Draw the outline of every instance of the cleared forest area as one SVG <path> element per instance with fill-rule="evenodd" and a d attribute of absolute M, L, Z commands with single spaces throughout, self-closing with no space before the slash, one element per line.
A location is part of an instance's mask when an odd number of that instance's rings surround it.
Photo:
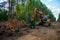
<path fill-rule="evenodd" d="M 60 13 L 58 19 L 56 20 L 55 16 L 53 15 L 52 11 L 46 5 L 41 2 L 41 0 L 8 0 L 7 2 L 4 1 L 4 2 L 1 3 L 0 4 L 2 4 L 2 5 L 0 5 L 0 40 L 60 40 Z M 48 15 L 50 19 L 51 26 L 44 26 L 44 25 L 40 25 L 40 26 L 38 26 L 36 25 L 38 22 L 41 22 L 41 18 L 43 19 L 45 15 Z M 33 26 L 35 26 L 35 28 L 32 29 L 32 28 L 30 28 L 30 24 L 35 24 Z M 9 7 L 7 7 L 7 9 L 5 9 L 5 5 L 8 3 Z M 41 16 L 41 14 L 39 14 L 39 13 L 43 13 L 43 15 L 42 15 L 43 17 L 40 17 Z M 35 8 L 37 8 L 37 11 L 36 10 L 34 11 Z M 31 23 L 31 20 L 33 20 L 33 22 Z M 34 14 L 36 14 L 35 16 Z M 45 22 L 44 20 L 43 21 Z M 38 12 L 40 12 L 38 13 Z M 38 12 L 37 12 L 38 11 Z M 48 20 L 49 21 L 49 20 Z M 43 23 L 43 22 L 42 22 Z"/>

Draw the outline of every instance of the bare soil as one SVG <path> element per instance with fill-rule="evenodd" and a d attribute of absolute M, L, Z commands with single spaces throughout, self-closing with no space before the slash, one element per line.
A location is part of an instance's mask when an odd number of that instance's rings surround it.
<path fill-rule="evenodd" d="M 46 26 L 36 26 L 36 28 L 35 29 L 25 28 L 20 29 L 19 32 L 14 33 L 12 36 L 0 36 L 0 40 L 60 40 L 60 23 L 56 22 L 52 22 L 52 25 L 48 27 Z"/>

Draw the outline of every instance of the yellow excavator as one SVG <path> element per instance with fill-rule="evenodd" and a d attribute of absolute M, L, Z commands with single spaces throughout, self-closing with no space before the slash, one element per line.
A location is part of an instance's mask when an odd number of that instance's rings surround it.
<path fill-rule="evenodd" d="M 37 24 L 38 26 L 42 25 L 49 26 L 51 25 L 51 20 L 49 16 L 50 15 L 44 15 L 42 11 L 37 10 L 37 8 L 35 8 L 33 12 L 32 18 L 31 19 L 31 23 L 30 27 L 33 28 L 35 28 L 35 24 L 34 23 L 35 17 L 37 14 L 38 12 L 39 16 L 39 23 Z"/>

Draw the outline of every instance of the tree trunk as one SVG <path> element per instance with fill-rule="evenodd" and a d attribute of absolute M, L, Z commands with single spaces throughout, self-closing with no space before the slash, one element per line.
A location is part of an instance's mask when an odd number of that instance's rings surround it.
<path fill-rule="evenodd" d="M 15 1 L 12 3 L 11 1 L 13 0 L 8 0 L 9 6 L 9 15 L 8 13 L 9 17 L 9 18 L 13 18 L 14 12 L 14 7 Z"/>
<path fill-rule="evenodd" d="M 28 4 L 29 0 L 26 0 L 25 10 L 26 16 L 26 20 L 28 23 Z"/>
<path fill-rule="evenodd" d="M 8 0 L 9 6 L 9 13 L 8 14 L 10 19 L 11 15 L 11 0 Z"/>

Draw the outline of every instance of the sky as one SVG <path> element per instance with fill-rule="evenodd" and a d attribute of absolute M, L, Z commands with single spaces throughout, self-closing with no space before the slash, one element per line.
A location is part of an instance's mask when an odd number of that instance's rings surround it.
<path fill-rule="evenodd" d="M 9 9 L 7 9 L 9 5 L 8 6 L 8 2 L 5 6 L 5 9 L 7 10 Z M 0 0 L 0 3 L 6 1 L 7 3 L 7 0 Z M 2 9 L 4 9 L 3 7 Z"/>
<path fill-rule="evenodd" d="M 60 5 L 60 0 L 41 0 L 41 2 L 47 6 L 52 12 L 56 18 L 57 20 L 58 18 L 58 16 L 60 12 L 60 7 L 59 3 Z M 6 0 L 0 0 L 0 3 L 4 1 L 8 1 Z M 6 8 L 8 6 L 6 3 Z"/>
<path fill-rule="evenodd" d="M 8 1 L 6 0 L 0 0 L 0 3 L 4 1 Z"/>
<path fill-rule="evenodd" d="M 47 6 L 52 12 L 56 18 L 57 20 L 58 18 L 58 16 L 60 12 L 60 0 L 41 0 L 41 2 Z"/>

